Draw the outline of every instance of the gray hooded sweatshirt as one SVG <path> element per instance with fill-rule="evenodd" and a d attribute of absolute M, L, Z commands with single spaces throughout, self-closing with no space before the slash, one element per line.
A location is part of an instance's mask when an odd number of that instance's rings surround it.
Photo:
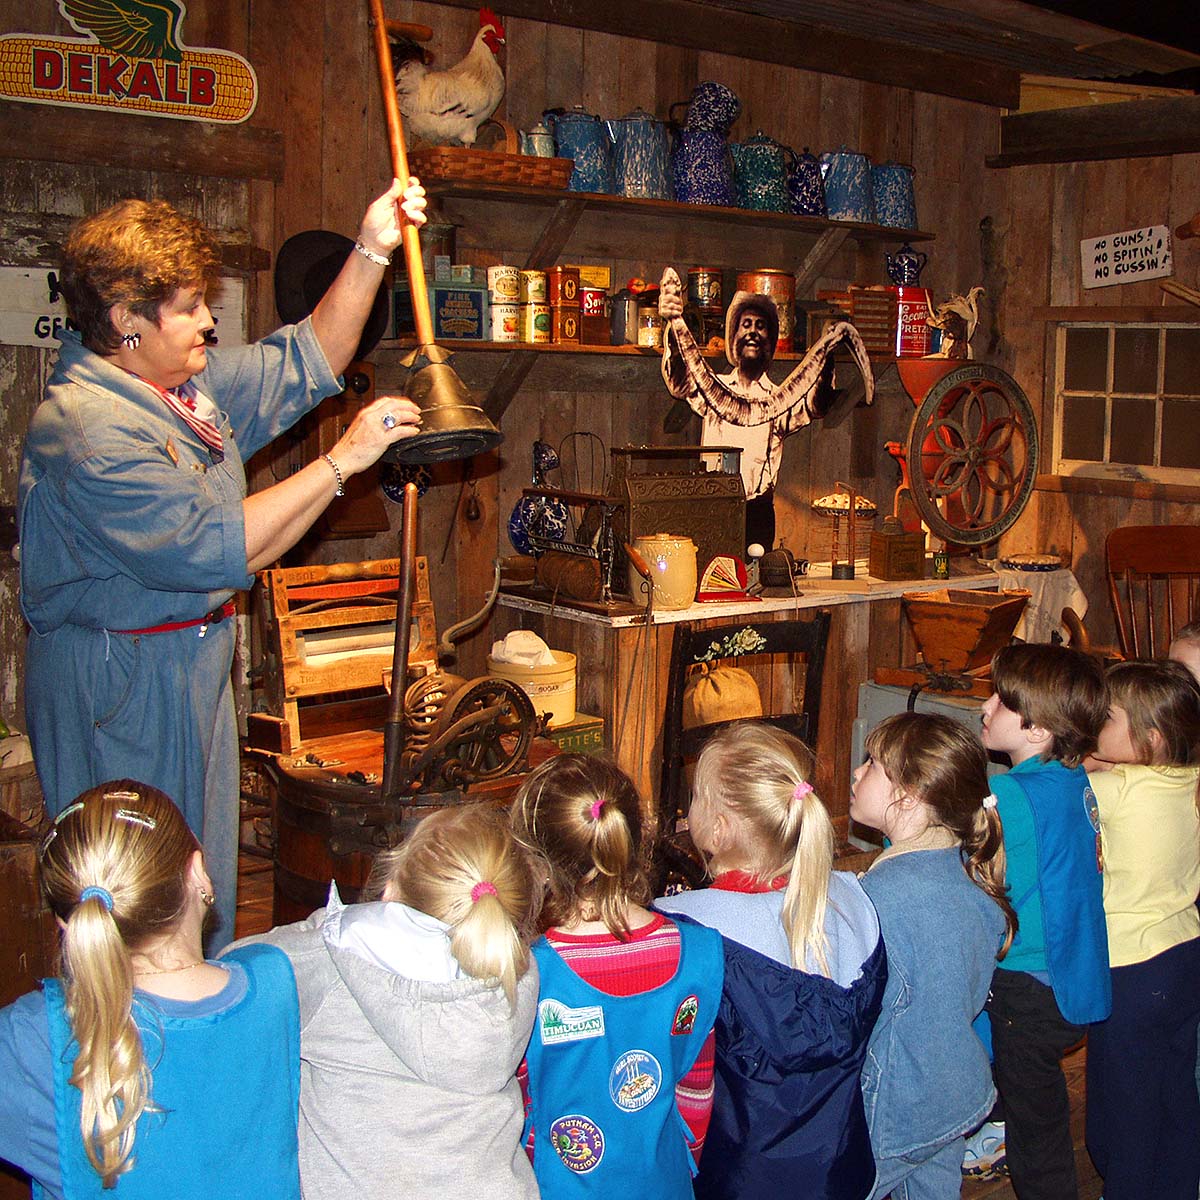
<path fill-rule="evenodd" d="M 300 1171 L 305 1200 L 537 1200 L 538 1190 L 522 1142 L 523 1104 L 515 1073 L 528 1043 L 536 1007 L 539 980 L 534 962 L 519 983 L 515 1013 L 501 988 L 461 974 L 450 953 L 444 924 L 399 904 L 341 905 L 334 888 L 329 905 L 302 921 L 241 942 L 265 942 L 282 948 L 293 964 L 299 994 L 301 1029 Z"/>

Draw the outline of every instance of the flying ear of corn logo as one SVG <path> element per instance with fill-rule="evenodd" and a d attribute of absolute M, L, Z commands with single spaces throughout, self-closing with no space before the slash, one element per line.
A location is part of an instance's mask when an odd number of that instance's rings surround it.
<path fill-rule="evenodd" d="M 251 65 L 240 55 L 226 50 L 186 47 L 181 36 L 187 9 L 182 0 L 57 0 L 60 12 L 83 39 L 26 34 L 0 35 L 0 98 L 26 102 L 85 108 L 98 108 L 204 122 L 241 123 L 253 113 L 257 102 L 257 80 Z"/>

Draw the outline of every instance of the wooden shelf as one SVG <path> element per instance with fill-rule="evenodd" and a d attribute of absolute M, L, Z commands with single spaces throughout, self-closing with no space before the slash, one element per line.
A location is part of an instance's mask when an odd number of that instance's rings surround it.
<path fill-rule="evenodd" d="M 436 179 L 422 180 L 430 197 L 454 204 L 513 207 L 540 212 L 542 222 L 529 221 L 530 247 L 523 265 L 527 269 L 544 269 L 557 263 L 584 216 L 589 212 L 609 227 L 624 219 L 631 234 L 669 227 L 672 234 L 715 226 L 744 233 L 748 230 L 796 240 L 804 254 L 795 272 L 797 297 L 807 298 L 830 262 L 847 241 L 877 245 L 933 241 L 934 235 L 923 231 L 768 212 L 506 184 Z M 505 359 L 486 386 L 485 412 L 497 424 L 540 356 L 548 355 L 563 363 L 609 364 L 609 370 L 636 369 L 638 360 L 659 361 L 659 351 L 633 346 L 571 346 L 543 344 L 446 341 L 445 348 L 487 363 L 492 355 L 503 354 Z M 383 342 L 384 353 L 406 352 L 406 342 Z M 779 355 L 776 362 L 798 361 L 799 356 Z M 720 351 L 706 356 L 724 357 Z"/>

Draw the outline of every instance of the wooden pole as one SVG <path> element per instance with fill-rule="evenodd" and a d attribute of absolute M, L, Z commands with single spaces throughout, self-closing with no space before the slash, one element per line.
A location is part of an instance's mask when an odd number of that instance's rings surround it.
<path fill-rule="evenodd" d="M 410 176 L 402 124 L 395 87 L 394 71 L 387 35 L 387 23 L 383 11 L 382 0 L 368 0 L 374 44 L 389 138 L 393 175 L 406 183 Z M 402 223 L 402 240 L 418 341 L 421 346 L 434 344 L 433 328 L 422 260 L 418 228 L 405 219 Z"/>

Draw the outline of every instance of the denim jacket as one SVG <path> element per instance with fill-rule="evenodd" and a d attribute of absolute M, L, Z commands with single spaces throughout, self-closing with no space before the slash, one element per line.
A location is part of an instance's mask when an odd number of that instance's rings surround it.
<path fill-rule="evenodd" d="M 862 1085 L 873 1150 L 877 1159 L 901 1157 L 940 1145 L 970 1130 L 985 1117 L 995 1098 L 988 1055 L 971 1024 L 984 1005 L 1004 932 L 1004 917 L 998 905 L 968 878 L 963 866 L 959 847 L 905 852 L 879 861 L 861 881 L 878 910 L 890 969 L 881 1014 L 871 1037 L 862 1074 Z"/>

